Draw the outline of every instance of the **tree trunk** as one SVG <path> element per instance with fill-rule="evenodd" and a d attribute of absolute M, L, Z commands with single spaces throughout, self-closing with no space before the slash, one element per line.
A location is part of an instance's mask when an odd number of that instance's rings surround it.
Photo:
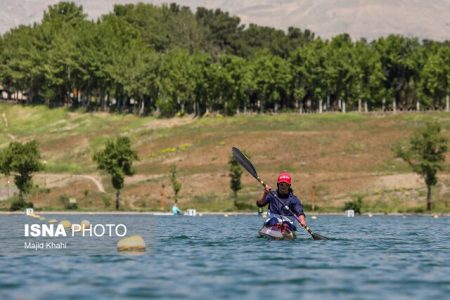
<path fill-rule="evenodd" d="M 385 104 L 386 100 L 384 97 L 382 100 L 382 110 L 384 113 L 385 109 Z"/>
<path fill-rule="evenodd" d="M 419 111 L 420 111 L 420 102 L 417 98 L 416 103 L 416 110 Z"/>
<path fill-rule="evenodd" d="M 430 211 L 431 209 L 431 186 L 429 185 L 427 185 L 427 210 Z"/>
<path fill-rule="evenodd" d="M 450 96 L 448 95 L 447 94 L 446 101 L 446 112 L 449 112 L 450 110 Z"/>
<path fill-rule="evenodd" d="M 116 190 L 116 210 L 119 210 L 120 206 L 120 190 Z"/>
<path fill-rule="evenodd" d="M 368 102 L 366 98 L 364 101 L 364 109 L 365 113 L 368 113 Z"/>
<path fill-rule="evenodd" d="M 362 109 L 362 103 L 361 99 L 358 99 L 358 112 L 360 113 Z"/>
<path fill-rule="evenodd" d="M 322 105 L 322 99 L 319 99 L 319 113 L 322 113 L 323 112 Z"/>
<path fill-rule="evenodd" d="M 237 192 L 235 191 L 233 191 L 234 195 L 234 207 L 237 208 L 237 200 L 238 200 L 237 196 Z"/>
<path fill-rule="evenodd" d="M 23 205 L 25 202 L 23 194 L 23 192 L 19 190 L 19 196 L 18 194 L 19 202 L 19 203 Z"/>
<path fill-rule="evenodd" d="M 394 97 L 392 104 L 393 106 L 393 111 L 395 114 L 396 110 L 396 101 Z"/>
<path fill-rule="evenodd" d="M 342 100 L 342 112 L 345 113 L 346 113 L 346 101 L 344 100 Z"/>
<path fill-rule="evenodd" d="M 140 116 L 144 115 L 145 107 L 145 101 L 143 98 L 141 101 L 141 106 L 139 112 L 139 116 Z"/>

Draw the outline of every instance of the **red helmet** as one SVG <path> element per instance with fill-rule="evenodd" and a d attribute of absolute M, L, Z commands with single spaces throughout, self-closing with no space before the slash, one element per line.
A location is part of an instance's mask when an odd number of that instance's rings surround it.
<path fill-rule="evenodd" d="M 277 180 L 277 184 L 282 182 L 289 183 L 287 184 L 291 185 L 291 177 L 287 172 L 284 172 L 280 173 Z"/>

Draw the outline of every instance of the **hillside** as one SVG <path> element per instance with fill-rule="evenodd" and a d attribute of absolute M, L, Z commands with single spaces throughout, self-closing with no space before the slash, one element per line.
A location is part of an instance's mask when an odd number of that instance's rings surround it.
<path fill-rule="evenodd" d="M 236 1 L 212 0 L 208 1 L 200 0 L 180 0 L 174 2 L 188 6 L 193 10 L 200 6 L 213 9 L 218 8 L 240 17 L 243 24 L 255 23 L 261 25 L 284 29 L 290 26 L 298 27 L 303 29 L 307 28 L 324 38 L 329 38 L 341 33 L 348 33 L 355 39 L 365 37 L 370 40 L 393 33 L 443 41 L 450 39 L 450 0 L 435 0 L 431 1 L 409 0 L 399 0 L 395 1 L 385 0 L 358 1 L 354 0 L 315 0 L 293 1 L 252 0 Z M 57 4 L 58 0 L 25 1 L 0 0 L 1 7 L 3 8 L 0 12 L 0 33 L 4 33 L 11 28 L 24 24 L 30 24 L 41 20 L 45 9 L 50 5 Z M 114 4 L 136 3 L 141 2 L 159 5 L 171 1 L 159 0 L 118 0 L 98 1 L 76 0 L 77 5 L 83 5 L 85 12 L 93 19 L 112 11 Z"/>
<path fill-rule="evenodd" d="M 58 209 L 62 208 L 61 196 L 76 197 L 81 210 L 113 210 L 114 192 L 105 174 L 98 173 L 91 158 L 94 152 L 100 149 L 106 140 L 120 134 L 129 136 L 141 160 L 136 164 L 137 174 L 127 179 L 123 195 L 125 209 L 142 210 L 161 210 L 161 185 L 165 185 L 164 197 L 166 209 L 170 207 L 172 194 L 168 174 L 171 164 L 176 164 L 182 184 L 180 203 L 181 208 L 195 207 L 200 210 L 232 210 L 227 163 L 233 146 L 243 149 L 250 155 L 262 178 L 273 184 L 279 171 L 286 170 L 293 174 L 293 188 L 307 206 L 311 206 L 311 194 L 313 187 L 316 195 L 316 204 L 322 211 L 339 210 L 357 194 L 364 196 L 367 211 L 417 211 L 425 205 L 424 197 L 425 193 L 421 179 L 411 173 L 404 163 L 394 158 L 390 149 L 394 142 L 408 138 L 409 134 L 426 120 L 434 118 L 439 120 L 450 138 L 450 117 L 449 113 L 361 114 L 316 114 L 302 115 L 291 113 L 272 115 L 243 115 L 232 117 L 206 117 L 199 119 L 188 117 L 170 119 L 140 118 L 130 115 L 117 115 L 102 113 L 85 113 L 63 109 L 49 109 L 41 106 L 25 107 L 16 105 L 0 104 L 0 149 L 13 140 L 24 141 L 36 139 L 39 143 L 43 158 L 46 164 L 46 171 L 35 176 L 35 182 L 39 187 L 29 196 L 38 208 L 49 209 Z M 243 173 L 243 189 L 240 193 L 242 208 L 252 209 L 254 201 L 260 194 L 260 188 L 253 178 Z M 436 209 L 447 210 L 450 197 L 446 187 L 450 185 L 450 169 L 447 164 L 445 171 L 441 173 L 441 184 L 435 189 Z M 0 179 L 0 198 L 5 199 L 12 191 L 3 175 Z M 8 201 L 2 200 L 0 207 L 7 208 Z"/>

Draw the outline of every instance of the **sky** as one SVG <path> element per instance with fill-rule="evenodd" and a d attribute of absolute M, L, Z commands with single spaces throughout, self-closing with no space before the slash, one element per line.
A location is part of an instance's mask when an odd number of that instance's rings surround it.
<path fill-rule="evenodd" d="M 243 24 L 253 23 L 282 29 L 286 29 L 290 26 L 311 30 L 323 38 L 329 38 L 341 33 L 349 33 L 354 40 L 364 37 L 370 40 L 393 33 L 443 41 L 450 40 L 450 0 L 287 0 L 283 1 L 275 0 L 179 0 L 175 3 L 191 7 L 194 12 L 197 7 L 218 8 L 240 17 Z M 0 34 L 21 24 L 30 24 L 41 21 L 44 11 L 48 6 L 60 2 L 55 0 L 0 0 Z M 175 1 L 149 0 L 74 0 L 74 2 L 82 6 L 90 18 L 95 19 L 104 14 L 112 11 L 114 4 L 136 3 L 143 2 L 158 5 Z"/>

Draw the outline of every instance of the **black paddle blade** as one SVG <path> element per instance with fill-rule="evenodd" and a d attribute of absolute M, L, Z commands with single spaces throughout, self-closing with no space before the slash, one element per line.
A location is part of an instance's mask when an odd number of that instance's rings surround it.
<path fill-rule="evenodd" d="M 255 178 L 259 180 L 258 177 L 257 172 L 255 168 L 248 158 L 237 148 L 236 147 L 232 147 L 232 154 L 235 159 Z"/>
<path fill-rule="evenodd" d="M 315 233 L 313 233 L 312 236 L 314 240 L 327 240 L 329 239 L 319 234 Z"/>
<path fill-rule="evenodd" d="M 319 234 L 315 233 L 313 233 L 311 229 L 307 226 L 305 228 L 310 234 L 314 240 L 325 240 L 329 239 Z"/>

